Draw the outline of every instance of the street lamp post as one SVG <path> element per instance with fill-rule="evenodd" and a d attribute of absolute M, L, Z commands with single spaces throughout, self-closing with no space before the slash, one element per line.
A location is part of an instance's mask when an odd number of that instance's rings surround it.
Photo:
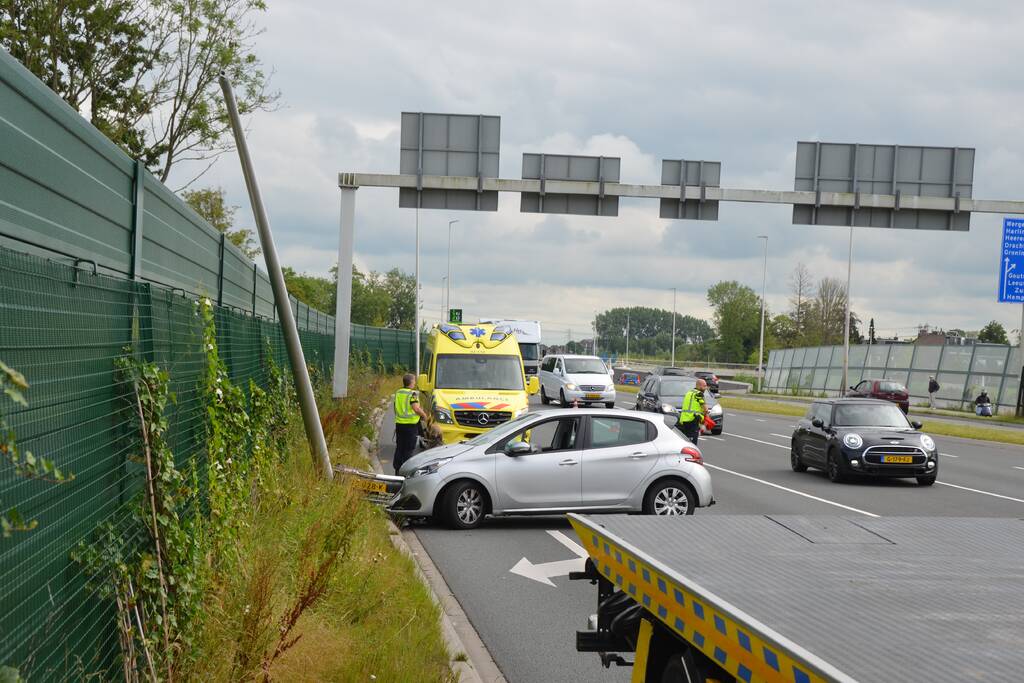
<path fill-rule="evenodd" d="M 851 290 L 852 256 L 854 228 L 852 222 L 849 229 L 848 269 L 847 276 L 846 289 L 844 339 L 843 367 L 841 391 L 840 396 L 845 395 L 849 385 L 848 381 L 849 361 L 850 336 L 851 318 Z"/>
<path fill-rule="evenodd" d="M 627 315 L 626 338 L 625 359 L 624 364 L 628 362 L 629 352 L 630 330 L 630 309 L 627 309 Z"/>
<path fill-rule="evenodd" d="M 766 304 L 765 298 L 766 294 L 766 279 L 767 261 L 768 239 L 768 235 L 759 235 L 758 239 L 764 239 L 764 249 L 763 272 L 761 302 L 760 331 L 759 351 L 757 373 L 757 389 L 760 394 L 763 381 L 764 335 Z"/>
<path fill-rule="evenodd" d="M 675 367 L 675 352 L 676 330 L 676 287 L 671 288 L 673 295 L 672 318 L 671 359 L 671 366 Z"/>
<path fill-rule="evenodd" d="M 450 295 L 451 285 L 451 261 L 452 239 L 452 228 L 453 224 L 459 222 L 458 218 L 448 221 L 449 232 L 448 239 L 447 279 L 447 288 L 445 310 L 443 317 L 446 321 L 448 316 L 448 311 L 451 307 Z"/>
<path fill-rule="evenodd" d="M 448 276 L 442 276 L 441 280 L 442 284 L 441 289 L 442 303 L 442 307 L 440 321 L 443 323 L 447 322 L 446 286 L 446 283 L 448 279 Z"/>

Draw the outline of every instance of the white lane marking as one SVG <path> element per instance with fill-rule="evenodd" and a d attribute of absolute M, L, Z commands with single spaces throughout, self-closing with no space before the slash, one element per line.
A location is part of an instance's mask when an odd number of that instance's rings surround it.
<path fill-rule="evenodd" d="M 733 433 L 730 433 L 731 436 L 747 440 L 754 442 L 785 449 L 790 449 L 790 446 L 788 446 L 761 440 Z"/>
<path fill-rule="evenodd" d="M 728 416 L 733 417 L 737 417 L 737 414 L 735 413 L 727 413 Z"/>
<path fill-rule="evenodd" d="M 722 437 L 715 436 L 709 435 L 703 435 L 699 438 L 702 439 L 709 439 L 719 441 L 724 441 L 726 440 Z"/>
<path fill-rule="evenodd" d="M 1024 470 L 1024 467 L 1013 466 L 1014 469 L 1020 470 Z"/>
<path fill-rule="evenodd" d="M 703 466 L 722 471 L 784 491 L 830 505 L 871 517 L 879 517 L 879 515 L 863 510 L 809 494 L 748 475 L 705 462 Z"/>
<path fill-rule="evenodd" d="M 755 418 L 755 421 L 763 423 L 768 421 L 765 419 Z"/>
<path fill-rule="evenodd" d="M 963 486 L 941 481 L 937 481 L 934 483 L 938 484 L 963 490 L 989 496 L 1008 500 L 1016 502 L 1024 503 L 1024 499 L 1016 498 Z"/>
<path fill-rule="evenodd" d="M 791 435 L 787 435 L 775 433 L 770 433 L 771 436 L 774 436 L 779 437 L 785 439 L 791 439 Z"/>
<path fill-rule="evenodd" d="M 940 453 L 941 456 L 953 458 L 959 458 L 960 456 L 952 454 L 944 453 Z"/>
<path fill-rule="evenodd" d="M 589 556 L 588 552 L 584 548 L 560 531 L 556 530 L 547 530 L 547 533 L 553 538 L 578 556 L 585 558 Z"/>

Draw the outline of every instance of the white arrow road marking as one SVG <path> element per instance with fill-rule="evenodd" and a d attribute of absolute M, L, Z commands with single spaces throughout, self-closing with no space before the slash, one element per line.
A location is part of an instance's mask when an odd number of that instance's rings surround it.
<path fill-rule="evenodd" d="M 547 533 L 553 538 L 578 556 L 584 558 L 588 558 L 588 553 L 584 548 L 560 531 L 556 530 L 548 530 Z"/>
<path fill-rule="evenodd" d="M 578 556 L 572 559 L 536 564 L 524 557 L 511 568 L 510 572 L 536 581 L 553 587 L 556 585 L 549 578 L 559 576 L 566 576 L 573 571 L 583 571 L 588 554 L 584 548 L 558 530 L 548 530 L 547 533 L 555 540 Z"/>

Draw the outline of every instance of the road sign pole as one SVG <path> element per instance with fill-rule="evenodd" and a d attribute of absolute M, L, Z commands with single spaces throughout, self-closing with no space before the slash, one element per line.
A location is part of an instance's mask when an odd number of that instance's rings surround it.
<path fill-rule="evenodd" d="M 420 244 L 419 221 L 419 208 L 417 207 L 415 211 L 415 290 L 414 305 L 415 309 L 414 320 L 415 331 L 414 354 L 415 358 L 414 365 L 417 379 L 420 373 L 420 262 Z"/>
<path fill-rule="evenodd" d="M 758 237 L 764 240 L 763 277 L 762 283 L 761 306 L 759 345 L 759 351 L 757 371 L 757 390 L 759 394 L 762 389 L 763 366 L 764 344 L 764 335 L 766 308 L 766 281 L 767 261 L 768 239 L 768 235 L 763 235 Z"/>
<path fill-rule="evenodd" d="M 676 288 L 672 288 L 673 296 L 672 319 L 672 329 L 671 352 L 671 361 L 670 366 L 675 368 L 675 354 L 676 332 L 676 295 L 677 291 Z"/>
<path fill-rule="evenodd" d="M 849 361 L 851 314 L 851 290 L 853 235 L 854 231 L 852 223 L 849 230 L 848 269 L 846 287 L 845 318 L 844 345 L 842 383 L 840 390 L 840 396 L 844 395 L 849 385 Z"/>
<path fill-rule="evenodd" d="M 354 249 L 354 224 L 356 187 L 342 184 L 340 188 L 340 214 L 336 293 L 334 373 L 333 382 L 333 397 L 338 398 L 347 396 L 349 369 L 351 323 L 352 278 Z"/>

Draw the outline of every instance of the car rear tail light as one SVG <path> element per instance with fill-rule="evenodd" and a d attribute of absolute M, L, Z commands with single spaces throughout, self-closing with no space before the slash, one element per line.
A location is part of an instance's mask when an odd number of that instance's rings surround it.
<path fill-rule="evenodd" d="M 703 465 L 703 458 L 701 452 L 696 447 L 690 446 L 686 446 L 681 449 L 681 454 L 687 462 L 692 462 L 698 464 Z"/>

